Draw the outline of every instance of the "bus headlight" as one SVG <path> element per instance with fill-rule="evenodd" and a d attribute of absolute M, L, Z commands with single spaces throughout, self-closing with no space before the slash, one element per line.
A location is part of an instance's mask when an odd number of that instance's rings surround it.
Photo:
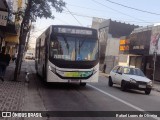
<path fill-rule="evenodd" d="M 55 68 L 51 66 L 49 66 L 49 70 L 53 72 L 54 74 L 56 72 L 56 68 Z"/>
<path fill-rule="evenodd" d="M 97 68 L 93 68 L 93 74 L 94 74 L 99 70 Z"/>
<path fill-rule="evenodd" d="M 57 70 L 56 71 L 59 75 L 64 76 L 65 72 Z"/>

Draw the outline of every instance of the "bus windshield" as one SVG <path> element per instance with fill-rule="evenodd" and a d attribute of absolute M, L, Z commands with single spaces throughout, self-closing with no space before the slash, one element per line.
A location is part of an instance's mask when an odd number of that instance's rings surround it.
<path fill-rule="evenodd" d="M 58 37 L 53 37 L 55 38 L 51 40 L 50 47 L 50 58 L 55 59 L 57 59 L 69 61 L 93 61 L 98 59 L 98 40 L 96 39 L 91 38 L 87 37 L 76 37 L 64 36 L 66 37 L 60 36 L 56 36 Z"/>

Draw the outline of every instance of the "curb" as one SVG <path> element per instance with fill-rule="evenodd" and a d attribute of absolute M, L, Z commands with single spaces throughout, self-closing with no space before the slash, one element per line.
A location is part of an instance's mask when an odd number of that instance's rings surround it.
<path fill-rule="evenodd" d="M 160 90 L 155 88 L 152 88 L 152 90 L 159 92 L 160 92 Z"/>

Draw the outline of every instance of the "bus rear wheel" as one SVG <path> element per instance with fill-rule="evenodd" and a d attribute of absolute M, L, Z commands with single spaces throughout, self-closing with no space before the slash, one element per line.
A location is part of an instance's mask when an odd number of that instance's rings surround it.
<path fill-rule="evenodd" d="M 80 86 L 86 86 L 86 83 L 80 83 Z"/>

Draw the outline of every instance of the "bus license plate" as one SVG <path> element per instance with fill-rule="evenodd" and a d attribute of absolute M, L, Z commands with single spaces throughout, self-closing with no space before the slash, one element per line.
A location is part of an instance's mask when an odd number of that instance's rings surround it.
<path fill-rule="evenodd" d="M 77 83 L 81 81 L 76 79 L 74 79 L 76 80 L 72 79 L 74 80 L 69 80 L 70 82 L 75 83 Z"/>
<path fill-rule="evenodd" d="M 146 88 L 146 85 L 139 85 L 139 88 Z"/>

